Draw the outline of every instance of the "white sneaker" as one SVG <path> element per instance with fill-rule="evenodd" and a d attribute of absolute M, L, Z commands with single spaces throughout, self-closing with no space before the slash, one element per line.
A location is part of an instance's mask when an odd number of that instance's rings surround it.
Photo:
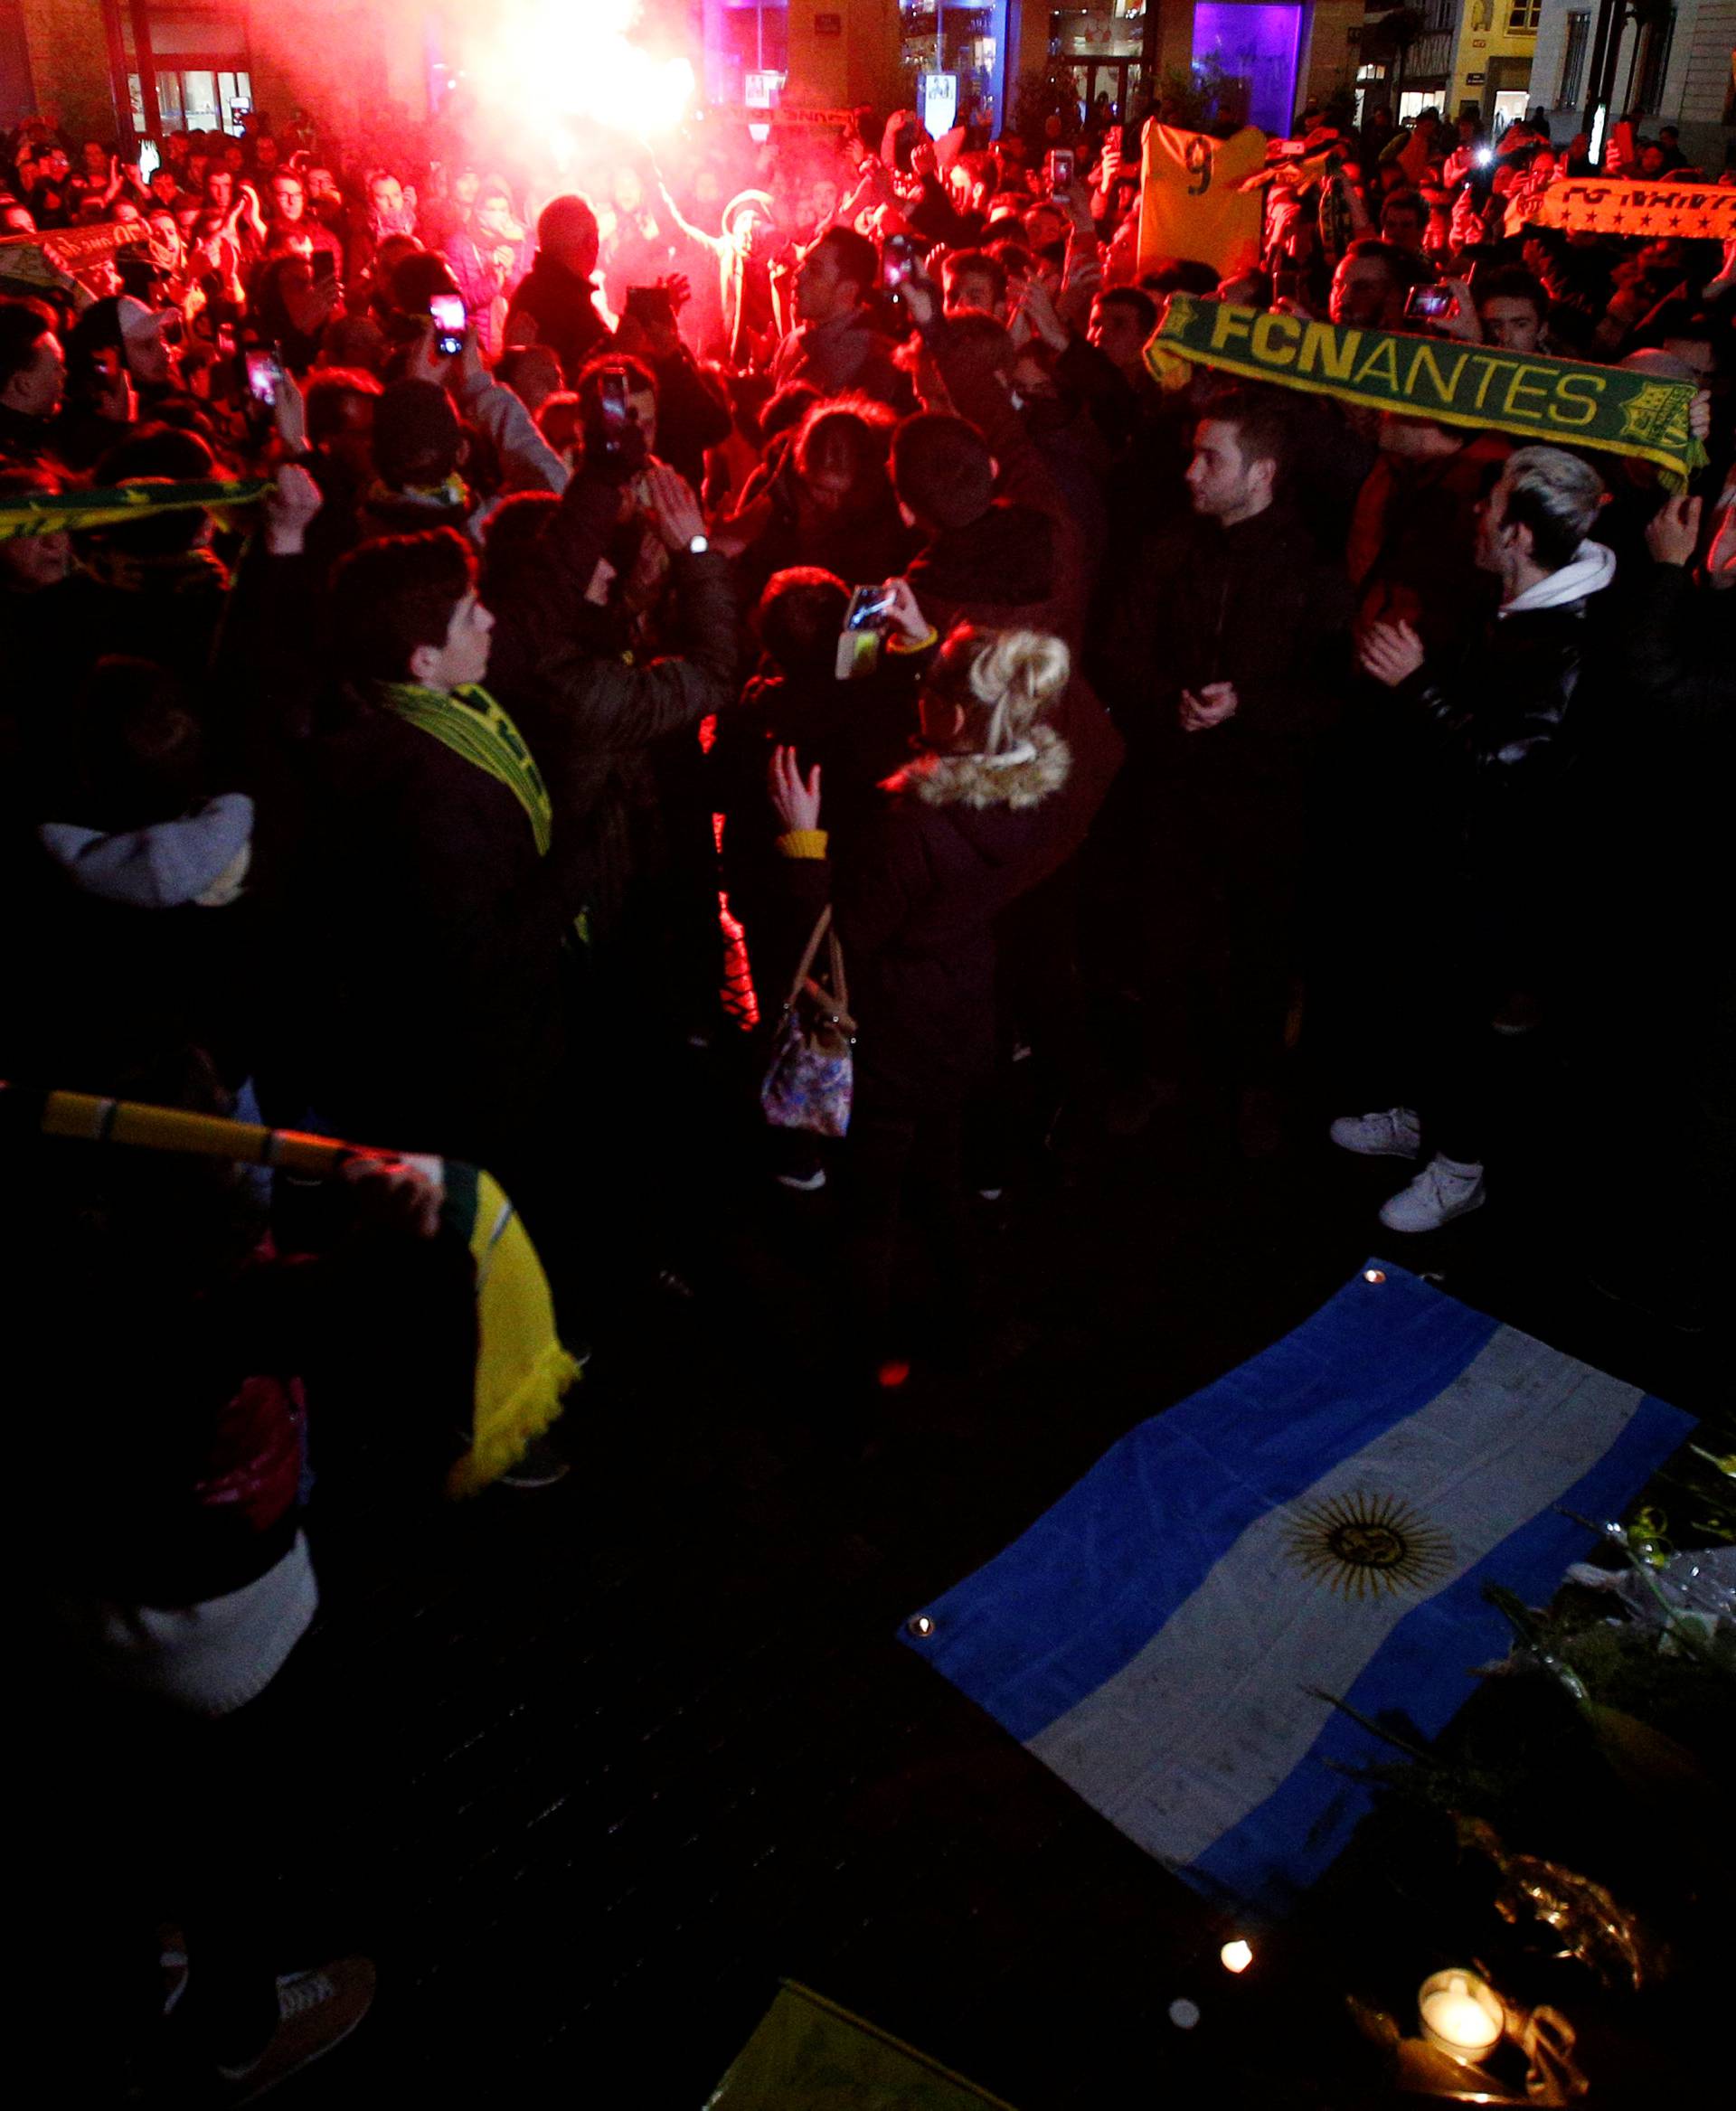
<path fill-rule="evenodd" d="M 1401 1107 L 1358 1117 L 1343 1117 L 1331 1122 L 1330 1139 L 1340 1147 L 1358 1154 L 1415 1159 L 1420 1153 L 1420 1125 L 1416 1112 Z"/>
<path fill-rule="evenodd" d="M 1432 1230 L 1481 1206 L 1486 1199 L 1482 1165 L 1453 1161 L 1437 1154 L 1406 1187 L 1389 1199 L 1379 1211 L 1380 1220 L 1390 1230 L 1411 1234 Z"/>

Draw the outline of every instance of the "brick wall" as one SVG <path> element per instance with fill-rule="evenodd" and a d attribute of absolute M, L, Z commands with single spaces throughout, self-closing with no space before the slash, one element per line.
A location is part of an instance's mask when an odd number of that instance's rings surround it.
<path fill-rule="evenodd" d="M 107 43 L 99 0 L 20 0 L 37 111 L 55 109 L 70 135 L 112 138 L 118 127 L 109 80 Z"/>

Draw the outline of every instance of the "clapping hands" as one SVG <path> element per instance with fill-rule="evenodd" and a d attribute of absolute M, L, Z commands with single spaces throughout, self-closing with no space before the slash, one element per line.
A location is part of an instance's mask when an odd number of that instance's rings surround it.
<path fill-rule="evenodd" d="M 1359 662 L 1365 672 L 1387 687 L 1396 688 L 1421 669 L 1425 660 L 1425 649 L 1418 634 L 1408 622 L 1401 619 L 1395 623 L 1376 622 L 1369 627 L 1359 647 Z"/>

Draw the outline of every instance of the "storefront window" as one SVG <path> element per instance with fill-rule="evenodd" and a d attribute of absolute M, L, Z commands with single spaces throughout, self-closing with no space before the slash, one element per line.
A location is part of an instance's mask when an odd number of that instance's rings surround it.
<path fill-rule="evenodd" d="M 1095 7 L 1058 10 L 1051 14 L 1051 46 L 1060 56 L 1076 61 L 1074 78 L 1081 110 L 1090 121 L 1128 123 L 1138 112 L 1145 75 L 1141 57 L 1145 21 L 1144 0 L 1106 0 Z"/>
<path fill-rule="evenodd" d="M 955 107 L 958 121 L 995 131 L 1002 125 L 1002 56 L 1005 47 L 1005 0 L 986 0 L 976 5 L 957 5 L 955 0 L 900 0 L 901 63 L 910 107 L 918 107 L 919 81 L 936 75 L 949 76 L 958 82 Z"/>
<path fill-rule="evenodd" d="M 168 132 L 196 129 L 222 130 L 238 135 L 252 104 L 245 20 L 241 5 L 175 5 L 173 0 L 147 0 L 145 15 L 157 90 L 157 110 L 146 113 L 141 89 L 132 7 L 121 10 L 121 40 L 128 67 L 127 86 L 134 130 L 139 137 L 158 137 Z"/>
<path fill-rule="evenodd" d="M 182 130 L 222 130 L 239 137 L 243 130 L 243 120 L 251 109 L 250 75 L 247 71 L 196 69 L 174 70 L 158 65 L 156 72 L 160 118 L 155 126 L 146 123 L 139 76 L 135 71 L 127 77 L 134 130 L 141 137 L 154 137 Z"/>
<path fill-rule="evenodd" d="M 738 106 L 746 102 L 748 76 L 788 71 L 788 0 L 703 0 L 705 95 L 710 101 Z"/>
<path fill-rule="evenodd" d="M 1296 109 L 1297 71 L 1302 14 L 1300 5 L 1246 5 L 1235 0 L 1203 0 L 1194 8 L 1193 58 L 1196 72 L 1212 66 L 1243 90 L 1231 114 L 1279 137 L 1288 134 Z"/>

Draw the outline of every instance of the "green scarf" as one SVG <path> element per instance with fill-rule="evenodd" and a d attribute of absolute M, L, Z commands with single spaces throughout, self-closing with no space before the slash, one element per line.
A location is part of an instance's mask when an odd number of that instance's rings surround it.
<path fill-rule="evenodd" d="M 0 506 L 0 541 L 60 532 L 74 532 L 132 522 L 152 514 L 200 508 L 214 510 L 251 504 L 263 498 L 272 486 L 267 479 L 236 481 L 198 480 L 17 495 Z"/>
<path fill-rule="evenodd" d="M 429 734 L 510 789 L 529 818 L 538 855 L 546 855 L 552 840 L 552 801 L 542 777 L 508 712 L 480 686 L 467 686 L 447 693 L 411 683 L 385 683 L 379 690 L 380 701 L 398 716 Z"/>
<path fill-rule="evenodd" d="M 1688 426 L 1694 388 L 1637 372 L 1534 353 L 1514 353 L 1485 344 L 1344 326 L 1175 293 L 1146 349 L 1146 363 L 1160 383 L 1167 386 L 1174 361 L 1202 363 L 1255 380 L 1457 426 L 1497 431 L 1535 443 L 1601 450 L 1651 460 L 1681 484 L 1706 457 Z"/>

